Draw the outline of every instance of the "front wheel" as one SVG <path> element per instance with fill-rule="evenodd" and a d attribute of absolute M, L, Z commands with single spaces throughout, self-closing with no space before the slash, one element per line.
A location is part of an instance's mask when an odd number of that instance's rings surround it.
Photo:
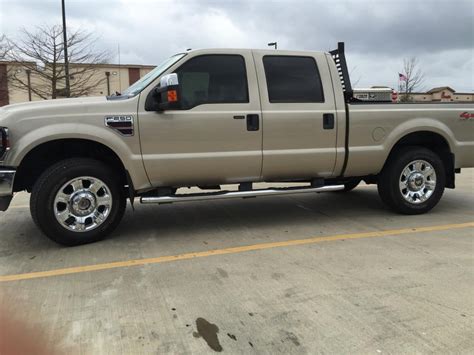
<path fill-rule="evenodd" d="M 433 151 L 420 147 L 413 146 L 403 148 L 393 155 L 387 163 L 378 178 L 378 189 L 380 197 L 389 207 L 398 212 L 404 214 L 421 214 L 429 211 L 438 203 L 444 192 L 446 176 L 445 169 L 442 160 Z"/>
<path fill-rule="evenodd" d="M 30 209 L 34 221 L 41 230 L 51 239 L 58 243 L 69 246 L 84 244 L 98 241 L 114 230 L 119 223 L 124 213 L 126 205 L 126 200 L 122 186 L 111 169 L 101 162 L 91 159 L 75 158 L 59 162 L 48 169 L 40 177 L 33 188 L 30 203 Z"/>

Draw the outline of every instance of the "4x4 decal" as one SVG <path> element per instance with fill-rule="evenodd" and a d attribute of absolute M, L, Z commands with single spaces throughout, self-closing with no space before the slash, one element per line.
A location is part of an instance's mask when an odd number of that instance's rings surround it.
<path fill-rule="evenodd" d="M 464 112 L 460 114 L 460 118 L 464 120 L 466 120 L 474 118 L 474 113 Z"/>

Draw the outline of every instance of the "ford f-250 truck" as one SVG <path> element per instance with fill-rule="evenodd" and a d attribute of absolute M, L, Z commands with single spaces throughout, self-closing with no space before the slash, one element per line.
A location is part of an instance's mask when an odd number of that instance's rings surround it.
<path fill-rule="evenodd" d="M 393 210 L 406 214 L 420 214 L 428 211 L 438 203 L 445 189 L 455 187 L 455 174 L 461 167 L 474 167 L 474 105 L 470 103 L 442 104 L 390 104 L 359 102 L 353 99 L 343 46 L 341 42 L 337 49 L 328 53 L 272 50 L 222 49 L 194 50 L 171 57 L 122 93 L 113 96 L 55 100 L 12 105 L 0 109 L 1 144 L 0 149 L 0 210 L 6 210 L 15 192 L 25 190 L 31 192 L 30 204 L 33 220 L 48 237 L 61 244 L 74 245 L 97 241 L 116 228 L 124 214 L 127 199 L 147 204 L 345 190 L 353 189 L 361 181 L 378 185 L 379 196 Z M 306 187 L 254 189 L 254 182 L 308 182 Z M 177 194 L 178 187 L 199 186 L 203 191 L 198 193 Z M 238 190 L 218 190 L 224 184 L 239 184 Z"/>

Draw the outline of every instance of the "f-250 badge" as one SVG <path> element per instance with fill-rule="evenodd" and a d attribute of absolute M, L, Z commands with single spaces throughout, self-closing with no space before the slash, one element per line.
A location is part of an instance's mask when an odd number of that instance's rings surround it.
<path fill-rule="evenodd" d="M 125 136 L 134 136 L 134 121 L 133 116 L 129 115 L 116 115 L 112 116 L 105 116 L 105 125 L 110 128 L 116 131 Z"/>

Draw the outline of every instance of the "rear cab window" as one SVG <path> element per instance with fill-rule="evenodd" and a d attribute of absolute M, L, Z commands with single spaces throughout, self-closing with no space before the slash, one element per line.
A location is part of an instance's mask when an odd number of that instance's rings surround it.
<path fill-rule="evenodd" d="M 324 103 L 324 94 L 321 79 L 316 61 L 313 57 L 301 56 L 273 55 L 265 55 L 263 58 L 263 63 L 267 85 L 268 95 L 270 103 Z"/>

